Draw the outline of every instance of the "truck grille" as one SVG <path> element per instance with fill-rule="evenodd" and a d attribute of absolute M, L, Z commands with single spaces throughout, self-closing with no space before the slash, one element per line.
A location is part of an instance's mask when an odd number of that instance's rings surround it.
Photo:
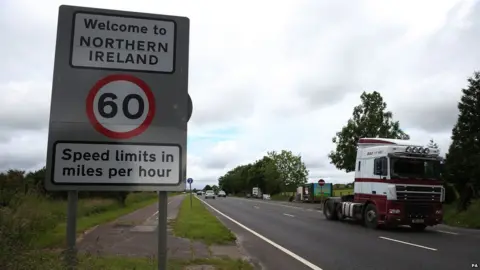
<path fill-rule="evenodd" d="M 412 204 L 406 204 L 405 207 L 405 212 L 406 216 L 414 218 L 416 217 L 419 218 L 427 217 L 433 214 L 433 209 L 432 205 Z"/>
<path fill-rule="evenodd" d="M 442 187 L 434 187 L 416 186 L 396 185 L 396 193 L 398 201 L 419 202 L 440 202 L 442 195 Z"/>

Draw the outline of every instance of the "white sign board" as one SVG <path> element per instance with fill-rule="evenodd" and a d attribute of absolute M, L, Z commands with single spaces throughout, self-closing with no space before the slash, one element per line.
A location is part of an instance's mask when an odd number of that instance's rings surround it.
<path fill-rule="evenodd" d="M 78 12 L 74 14 L 73 41 L 71 52 L 71 65 L 74 67 L 89 67 L 107 69 L 118 69 L 136 71 L 144 71 L 168 73 L 174 72 L 175 50 L 175 40 L 176 26 L 174 21 L 146 19 L 105 15 Z"/>
<path fill-rule="evenodd" d="M 181 155 L 180 146 L 176 145 L 140 145 L 125 143 L 89 143 L 67 142 L 57 142 L 54 146 L 54 161 L 53 178 L 56 183 L 101 184 L 154 184 L 178 184 L 178 180 L 181 173 Z"/>

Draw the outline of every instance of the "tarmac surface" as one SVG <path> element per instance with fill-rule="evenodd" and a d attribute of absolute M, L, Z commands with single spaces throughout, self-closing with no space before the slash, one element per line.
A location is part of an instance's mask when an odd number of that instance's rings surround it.
<path fill-rule="evenodd" d="M 229 197 L 212 199 L 199 198 L 208 204 L 211 211 L 234 232 L 239 236 L 246 252 L 265 269 L 277 270 L 281 269 L 350 270 L 348 269 L 364 270 L 386 269 L 390 270 L 423 269 L 449 270 L 454 269 L 472 269 L 472 264 L 480 263 L 480 231 L 456 228 L 443 225 L 439 225 L 422 232 L 414 232 L 406 227 L 393 230 L 372 230 L 351 222 L 329 221 L 325 219 L 318 205 L 312 204 L 267 201 L 256 199 L 247 199 Z"/>

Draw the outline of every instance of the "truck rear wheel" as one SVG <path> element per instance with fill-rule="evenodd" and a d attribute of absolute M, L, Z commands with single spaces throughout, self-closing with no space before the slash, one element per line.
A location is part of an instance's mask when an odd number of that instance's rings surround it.
<path fill-rule="evenodd" d="M 367 228 L 374 229 L 378 228 L 378 218 L 376 206 L 373 204 L 368 204 L 366 207 L 364 214 L 364 224 Z"/>
<path fill-rule="evenodd" d="M 334 201 L 330 200 L 328 200 L 324 203 L 323 207 L 323 211 L 325 216 L 327 220 L 336 220 L 338 219 Z"/>

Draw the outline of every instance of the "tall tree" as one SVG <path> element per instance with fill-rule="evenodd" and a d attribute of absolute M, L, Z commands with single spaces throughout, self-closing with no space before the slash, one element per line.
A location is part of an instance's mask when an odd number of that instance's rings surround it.
<path fill-rule="evenodd" d="M 475 191 L 480 190 L 480 95 L 480 72 L 475 72 L 473 76 L 468 79 L 468 88 L 462 89 L 463 95 L 458 105 L 459 113 L 457 122 L 453 128 L 451 137 L 452 141 L 446 158 L 446 162 L 445 166 L 446 170 L 445 178 L 448 182 L 453 183 L 460 195 L 458 210 L 462 211 L 467 209 L 473 196 L 475 196 Z"/>
<path fill-rule="evenodd" d="M 203 191 L 212 190 L 212 187 L 211 186 L 207 184 L 204 188 Z"/>
<path fill-rule="evenodd" d="M 307 182 L 308 171 L 305 165 L 301 159 L 301 155 L 294 155 L 291 151 L 283 150 L 279 153 L 274 151 L 268 152 L 268 156 L 274 161 L 281 181 L 284 187 L 284 191 L 294 191 L 296 187 L 297 187 Z"/>
<path fill-rule="evenodd" d="M 438 149 L 439 148 L 437 143 L 432 139 L 430 139 L 429 144 L 428 142 L 427 147 L 432 148 Z"/>
<path fill-rule="evenodd" d="M 399 122 L 392 120 L 392 112 L 386 111 L 387 105 L 383 100 L 382 96 L 377 91 L 370 93 L 363 92 L 360 97 L 361 101 L 360 105 L 354 107 L 353 114 L 341 131 L 337 132 L 335 137 L 331 141 L 337 145 L 335 151 L 330 152 L 328 156 L 333 164 L 339 169 L 348 172 L 354 171 L 355 167 L 357 144 L 358 140 L 363 137 L 376 137 L 398 139 L 409 139 L 409 135 L 401 130 Z"/>

